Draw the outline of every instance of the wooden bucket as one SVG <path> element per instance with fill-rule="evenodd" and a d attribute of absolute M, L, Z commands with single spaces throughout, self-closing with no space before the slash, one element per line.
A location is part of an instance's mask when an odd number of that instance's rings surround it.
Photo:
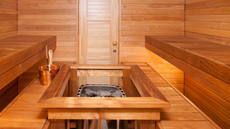
<path fill-rule="evenodd" d="M 50 69 L 48 69 L 47 65 L 42 65 L 44 66 L 41 66 L 38 68 L 40 79 L 41 84 L 45 86 L 49 86 L 49 85 L 58 72 L 60 68 L 60 66 L 56 65 L 52 65 L 48 68 Z"/>

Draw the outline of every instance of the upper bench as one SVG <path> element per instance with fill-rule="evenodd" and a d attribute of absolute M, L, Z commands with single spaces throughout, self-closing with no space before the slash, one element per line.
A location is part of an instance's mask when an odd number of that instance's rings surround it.
<path fill-rule="evenodd" d="M 145 44 L 148 49 L 160 56 L 180 69 L 200 82 L 205 85 L 221 97 L 230 103 L 230 96 L 229 98 L 230 90 L 229 88 L 230 84 L 230 46 L 223 45 L 197 39 L 187 37 L 179 36 L 146 36 L 146 42 Z"/>
<path fill-rule="evenodd" d="M 157 36 L 146 36 L 146 47 L 152 51 L 151 46 L 154 46 L 172 55 L 177 58 L 182 60 L 187 63 L 211 75 L 229 84 L 230 84 L 230 57 L 229 59 L 230 53 L 230 46 L 222 45 L 210 42 L 192 38 L 180 36 L 180 37 Z"/>
<path fill-rule="evenodd" d="M 55 49 L 56 47 L 56 36 L 34 36 L 22 35 L 19 35 L 15 36 L 3 39 L 0 39 L 0 86 L 0 90 L 5 86 L 16 78 L 40 60 L 45 56 L 45 46 L 47 45 L 49 50 L 50 49 Z"/>

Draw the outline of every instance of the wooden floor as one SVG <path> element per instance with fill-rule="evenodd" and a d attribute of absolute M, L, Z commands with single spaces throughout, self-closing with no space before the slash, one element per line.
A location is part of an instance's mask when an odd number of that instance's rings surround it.
<path fill-rule="evenodd" d="M 223 45 L 203 40 L 187 37 L 175 36 L 146 36 L 146 47 L 180 69 L 184 71 L 185 75 L 184 82 L 184 92 L 185 96 L 193 102 L 214 121 L 223 128 L 230 128 L 230 89 L 229 91 L 230 83 L 229 79 L 230 75 L 229 59 L 230 51 L 230 47 L 226 45 Z"/>
<path fill-rule="evenodd" d="M 154 68 L 151 68 L 149 64 L 145 63 L 124 63 L 127 65 L 131 65 L 138 64 L 138 65 L 142 70 L 150 79 L 169 101 L 171 104 L 171 108 L 167 109 L 163 109 L 161 112 L 161 120 L 158 124 L 162 125 L 165 129 L 180 129 L 184 128 L 193 129 L 195 128 L 200 129 L 211 129 L 218 128 L 215 123 L 210 122 L 208 118 L 190 101 L 183 95 L 174 87 L 169 84 L 170 83 L 166 84 L 165 80 L 163 80 L 161 76 L 155 71 L 154 72 Z"/>
<path fill-rule="evenodd" d="M 39 108 L 37 107 L 37 103 L 40 98 L 47 88 L 46 86 L 41 85 L 38 79 L 36 79 L 33 84 L 29 86 L 20 93 L 17 98 L 16 98 L 1 112 L 0 117 L 0 128 L 8 128 L 27 129 L 31 128 L 36 129 L 42 129 L 46 121 L 48 114 L 46 113 L 48 113 L 46 109 Z"/>
<path fill-rule="evenodd" d="M 156 71 L 155 72 L 153 66 L 146 63 L 126 63 L 124 64 L 131 65 L 137 64 L 163 94 L 167 98 L 171 104 L 171 107 L 167 109 L 163 109 L 161 112 L 161 120 L 156 124 L 161 129 L 180 129 L 184 128 L 193 129 L 195 128 L 200 129 L 214 129 L 219 127 L 214 123 L 204 114 L 192 103 L 178 90 L 165 81 Z M 39 108 L 37 108 L 37 103 L 40 98 L 47 88 L 47 87 L 41 85 L 37 78 L 30 86 L 25 89 L 21 93 L 6 109 L 1 112 L 0 117 L 0 128 L 35 128 L 39 129 L 43 128 L 47 118 L 47 110 Z"/>

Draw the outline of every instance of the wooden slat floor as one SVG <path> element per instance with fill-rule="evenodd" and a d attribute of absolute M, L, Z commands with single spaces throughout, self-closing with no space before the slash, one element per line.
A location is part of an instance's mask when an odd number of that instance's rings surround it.
<path fill-rule="evenodd" d="M 218 126 L 213 122 L 203 113 L 190 101 L 174 87 L 169 83 L 162 78 L 154 69 L 154 68 L 150 66 L 153 66 L 146 63 L 124 63 L 127 65 L 133 65 L 137 64 L 142 70 L 150 79 L 169 101 L 171 103 L 171 107 L 170 108 L 161 110 L 161 121 L 158 123 L 161 123 L 165 129 L 183 129 L 181 128 L 192 129 L 196 128 L 203 129 L 211 129 L 218 128 Z"/>
<path fill-rule="evenodd" d="M 46 86 L 41 85 L 38 78 L 34 81 L 34 82 L 20 93 L 5 109 L 0 114 L 0 128 L 8 128 L 27 129 L 31 128 L 35 129 L 39 129 L 43 128 L 44 125 L 48 116 L 48 113 L 46 109 L 39 108 L 37 107 L 37 103 L 40 98 L 47 88 Z"/>
<path fill-rule="evenodd" d="M 218 128 L 218 126 L 214 123 L 192 103 L 183 95 L 175 88 L 168 83 L 149 65 L 145 63 L 124 63 L 129 65 L 133 65 L 137 64 L 156 86 L 171 103 L 171 107 L 167 109 L 163 109 L 161 112 L 161 121 L 157 123 L 159 123 L 166 129 L 194 128 L 211 129 Z M 0 117 L 0 128 L 24 128 L 22 129 L 30 128 L 41 129 L 44 125 L 46 121 L 47 117 L 47 110 L 45 109 L 37 108 L 37 102 L 45 91 L 47 87 L 41 85 L 38 78 L 32 84 L 25 89 L 21 93 L 6 109 L 1 112 Z"/>

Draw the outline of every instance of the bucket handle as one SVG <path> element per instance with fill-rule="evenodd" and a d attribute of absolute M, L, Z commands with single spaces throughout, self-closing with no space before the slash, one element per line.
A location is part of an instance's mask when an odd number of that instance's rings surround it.
<path fill-rule="evenodd" d="M 48 53 L 49 55 L 49 65 L 50 67 L 53 63 L 52 62 L 53 52 L 51 48 Z"/>

